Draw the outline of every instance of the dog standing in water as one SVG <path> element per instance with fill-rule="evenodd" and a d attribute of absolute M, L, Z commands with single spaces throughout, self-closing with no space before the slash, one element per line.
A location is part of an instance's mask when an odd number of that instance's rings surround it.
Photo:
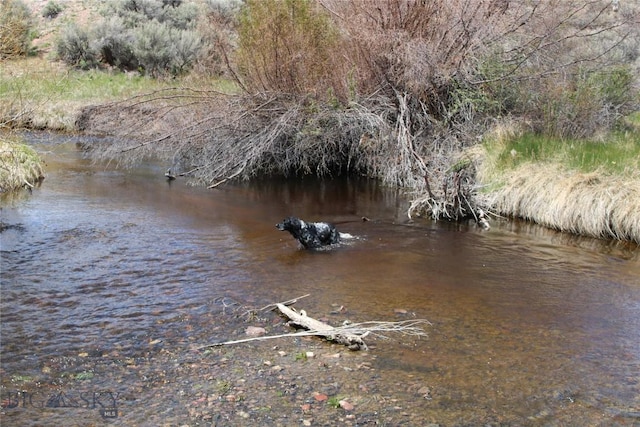
<path fill-rule="evenodd" d="M 334 244 L 339 243 L 341 235 L 333 225 L 325 222 L 316 222 L 308 223 L 296 217 L 288 217 L 278 224 L 275 225 L 277 229 L 283 231 L 288 231 L 294 238 L 298 240 L 305 249 L 311 249 Z"/>

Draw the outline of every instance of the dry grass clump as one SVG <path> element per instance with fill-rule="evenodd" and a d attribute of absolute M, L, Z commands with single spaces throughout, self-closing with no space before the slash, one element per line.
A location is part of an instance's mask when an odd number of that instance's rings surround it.
<path fill-rule="evenodd" d="M 558 230 L 584 235 L 640 242 L 640 164 L 638 160 L 639 145 L 636 132 L 627 131 L 611 136 L 609 142 L 596 142 L 585 140 L 572 140 L 552 139 L 533 134 L 528 129 L 526 124 L 512 120 L 506 120 L 496 125 L 486 136 L 485 143 L 470 150 L 469 154 L 478 166 L 477 180 L 483 185 L 477 201 L 487 209 L 507 216 L 524 218 Z"/>
<path fill-rule="evenodd" d="M 640 242 L 640 176 L 627 177 L 624 179 L 600 173 L 581 173 L 573 171 L 567 171 L 549 164 L 538 164 L 526 163 L 504 175 L 502 186 L 488 195 L 488 202 L 497 212 L 534 221 L 549 227 L 568 232 L 602 238 L 612 238 Z"/>
<path fill-rule="evenodd" d="M 30 38 L 30 34 L 32 26 L 32 18 L 30 12 L 25 3 L 19 0 L 4 0 L 0 2 L 0 60 L 22 56 L 26 55 L 29 50 Z"/>
<path fill-rule="evenodd" d="M 32 188 L 36 183 L 44 178 L 44 175 L 41 161 L 35 150 L 13 138 L 0 137 L 0 194 L 25 187 Z"/>

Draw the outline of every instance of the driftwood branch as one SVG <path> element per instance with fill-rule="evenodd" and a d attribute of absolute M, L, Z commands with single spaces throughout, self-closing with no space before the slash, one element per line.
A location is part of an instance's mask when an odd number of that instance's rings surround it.
<path fill-rule="evenodd" d="M 312 336 L 316 334 L 310 331 L 300 331 L 302 332 L 284 334 L 265 336 L 248 338 L 244 339 L 234 340 L 216 343 L 209 344 L 196 348 L 196 350 L 202 350 L 208 348 L 220 346 L 236 344 L 257 341 L 262 341 L 272 339 L 288 337 Z"/>
<path fill-rule="evenodd" d="M 422 319 L 414 319 L 396 322 L 372 321 L 345 325 L 338 327 L 334 327 L 311 317 L 307 316 L 303 309 L 299 312 L 286 306 L 285 304 L 294 302 L 309 295 L 305 295 L 289 301 L 265 306 L 262 310 L 275 306 L 284 315 L 290 319 L 289 323 L 306 328 L 306 330 L 288 334 L 283 334 L 242 339 L 210 344 L 196 348 L 200 350 L 211 347 L 288 337 L 313 336 L 321 336 L 329 340 L 344 344 L 353 350 L 368 349 L 363 339 L 370 335 L 388 339 L 385 334 L 391 332 L 400 333 L 407 336 L 422 337 L 427 336 L 422 326 L 431 324 L 427 321 Z"/>
<path fill-rule="evenodd" d="M 342 331 L 316 319 L 309 317 L 303 309 L 300 313 L 282 304 L 277 304 L 277 308 L 286 316 L 291 319 L 290 323 L 303 327 L 311 331 L 315 331 L 315 335 L 323 336 L 328 339 L 346 345 L 351 349 L 355 350 L 364 349 L 368 349 L 362 338 L 367 335 L 367 331 L 360 335 L 346 331 Z"/>

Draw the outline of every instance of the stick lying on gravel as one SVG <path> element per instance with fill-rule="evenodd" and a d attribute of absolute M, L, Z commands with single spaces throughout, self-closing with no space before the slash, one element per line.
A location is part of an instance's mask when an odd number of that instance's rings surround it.
<path fill-rule="evenodd" d="M 290 323 L 309 329 L 294 333 L 257 337 L 210 344 L 198 348 L 198 350 L 211 347 L 286 337 L 313 336 L 322 336 L 329 340 L 346 345 L 353 350 L 368 349 L 363 339 L 369 335 L 377 336 L 381 338 L 388 339 L 383 333 L 398 332 L 403 335 L 419 337 L 427 335 L 421 326 L 431 324 L 427 320 L 417 319 L 393 322 L 372 321 L 345 325 L 338 327 L 333 327 L 325 323 L 310 317 L 302 309 L 299 313 L 279 302 L 276 306 L 285 316 L 291 319 Z"/>
<path fill-rule="evenodd" d="M 277 304 L 277 308 L 286 316 L 291 319 L 290 323 L 306 328 L 310 331 L 314 331 L 316 335 L 323 336 L 329 340 L 337 342 L 346 345 L 352 350 L 366 349 L 367 347 L 362 338 L 369 334 L 366 332 L 360 335 L 346 331 L 344 332 L 327 324 L 313 318 L 307 316 L 304 310 L 299 313 L 293 309 L 281 304 Z"/>

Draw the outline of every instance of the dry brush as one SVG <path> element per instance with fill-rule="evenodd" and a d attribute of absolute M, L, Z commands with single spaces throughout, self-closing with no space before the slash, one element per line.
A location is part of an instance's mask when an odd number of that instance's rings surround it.
<path fill-rule="evenodd" d="M 562 117 L 550 127 L 552 131 L 565 132 L 571 116 L 589 123 L 594 111 L 614 111 L 613 118 L 631 105 L 603 103 L 591 105 L 585 99 L 571 105 L 573 95 L 561 101 L 544 96 L 575 86 L 574 77 L 605 67 L 630 34 L 629 29 L 637 14 L 612 19 L 608 1 L 550 1 L 545 3 L 467 0 L 425 2 L 416 0 L 318 1 L 249 1 L 238 22 L 238 44 L 218 42 L 219 54 L 242 93 L 231 95 L 196 89 L 177 89 L 86 110 L 80 121 L 82 129 L 113 131 L 114 123 L 119 123 L 118 136 L 138 137 L 137 143 L 117 142 L 95 153 L 130 164 L 148 155 L 164 157 L 174 169 L 205 185 L 216 186 L 231 179 L 245 179 L 265 175 L 329 175 L 341 173 L 363 174 L 409 190 L 413 200 L 409 213 L 449 219 L 478 218 L 474 162 L 464 154 L 499 116 L 518 116 L 535 130 L 544 130 L 554 114 Z M 589 111 L 583 116 L 575 116 L 576 111 Z M 221 40 L 219 31 L 211 39 Z"/>

